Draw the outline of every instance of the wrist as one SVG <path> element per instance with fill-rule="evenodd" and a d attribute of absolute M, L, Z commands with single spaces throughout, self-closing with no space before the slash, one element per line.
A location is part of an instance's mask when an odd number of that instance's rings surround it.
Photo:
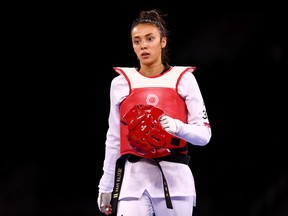
<path fill-rule="evenodd" d="M 181 134 L 181 130 L 183 122 L 177 119 L 173 119 L 175 120 L 175 127 L 176 125 L 175 130 L 175 135 L 177 135 Z"/>

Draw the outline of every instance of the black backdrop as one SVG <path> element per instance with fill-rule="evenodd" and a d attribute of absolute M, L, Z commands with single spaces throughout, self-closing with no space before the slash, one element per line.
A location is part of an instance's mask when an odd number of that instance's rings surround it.
<path fill-rule="evenodd" d="M 3 159 L 0 183 L 0 215 L 31 215 L 35 216 L 68 215 L 94 216 L 100 214 L 96 203 L 98 182 L 102 174 L 102 165 L 104 157 L 104 145 L 108 122 L 110 82 L 116 74 L 111 68 L 115 66 L 135 66 L 136 62 L 129 37 L 131 23 L 140 10 L 154 8 L 161 9 L 168 14 L 167 18 L 170 37 L 171 65 L 190 65 L 198 67 L 195 74 L 203 94 L 212 128 L 212 140 L 206 147 L 190 146 L 191 161 L 190 165 L 195 177 L 198 198 L 194 216 L 223 216 L 227 215 L 268 216 L 287 216 L 287 183 L 288 179 L 286 155 L 285 122 L 286 114 L 284 104 L 285 42 L 285 15 L 283 8 L 277 4 L 253 7 L 247 4 L 223 5 L 206 5 L 206 3 L 185 2 L 169 3 L 162 1 L 151 3 L 134 1 L 130 3 L 110 3 L 104 2 L 98 5 L 71 4 L 37 5 L 36 9 L 17 7 L 20 12 L 14 21 L 16 32 L 12 39 L 17 53 L 17 71 L 13 71 L 9 84 L 10 95 L 5 106 L 9 112 L 9 120 L 6 127 L 8 138 L 3 141 Z"/>

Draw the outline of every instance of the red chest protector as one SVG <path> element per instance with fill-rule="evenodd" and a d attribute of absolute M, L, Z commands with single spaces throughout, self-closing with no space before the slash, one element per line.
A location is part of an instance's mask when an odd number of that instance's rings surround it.
<path fill-rule="evenodd" d="M 146 158 L 156 158 L 169 155 L 173 149 L 182 149 L 187 145 L 186 141 L 181 139 L 166 132 L 161 126 L 159 122 L 160 116 L 164 114 L 187 123 L 187 112 L 185 102 L 180 96 L 177 91 L 177 86 L 182 75 L 186 72 L 193 72 L 195 68 L 189 67 L 172 67 L 172 69 L 156 77 L 146 77 L 141 74 L 134 68 L 115 68 L 115 71 L 125 76 L 129 84 L 130 89 L 130 93 L 122 102 L 120 106 L 120 119 L 122 119 L 122 124 L 120 124 L 120 128 L 121 146 L 120 151 L 121 155 L 130 154 Z M 185 150 L 183 154 L 188 153 Z"/>

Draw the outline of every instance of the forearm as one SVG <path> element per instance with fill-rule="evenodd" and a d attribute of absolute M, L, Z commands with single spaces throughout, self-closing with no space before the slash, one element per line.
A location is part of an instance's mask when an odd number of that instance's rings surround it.
<path fill-rule="evenodd" d="M 103 192 L 107 193 L 108 192 L 112 192 L 114 184 L 115 168 L 116 161 L 119 156 L 115 152 L 114 154 L 112 153 L 107 154 L 107 152 L 106 151 L 105 158 L 103 168 L 103 174 L 100 180 L 99 185 L 99 192 Z"/>
<path fill-rule="evenodd" d="M 112 137 L 110 133 L 110 131 L 108 131 L 105 149 L 105 157 L 103 165 L 103 174 L 100 180 L 99 187 L 99 192 L 112 192 L 114 184 L 115 168 L 116 160 L 120 157 L 119 146 L 119 140 L 114 138 L 114 140 Z"/>
<path fill-rule="evenodd" d="M 211 128 L 207 125 L 208 126 L 202 125 L 190 124 L 186 124 L 180 121 L 181 120 L 176 120 L 177 130 L 177 131 L 176 135 L 181 138 L 194 145 L 202 146 L 207 145 L 211 138 Z"/>

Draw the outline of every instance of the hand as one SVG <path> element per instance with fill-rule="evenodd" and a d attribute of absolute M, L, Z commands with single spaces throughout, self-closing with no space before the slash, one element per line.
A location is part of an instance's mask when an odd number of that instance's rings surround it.
<path fill-rule="evenodd" d="M 164 115 L 160 117 L 159 121 L 164 130 L 165 130 L 169 133 L 176 134 L 178 129 L 177 127 L 176 120 L 166 115 Z"/>
<path fill-rule="evenodd" d="M 110 203 L 111 199 L 111 194 L 113 193 L 99 193 L 97 201 L 99 210 L 103 213 L 107 215 L 113 214 L 112 213 L 112 207 Z"/>

